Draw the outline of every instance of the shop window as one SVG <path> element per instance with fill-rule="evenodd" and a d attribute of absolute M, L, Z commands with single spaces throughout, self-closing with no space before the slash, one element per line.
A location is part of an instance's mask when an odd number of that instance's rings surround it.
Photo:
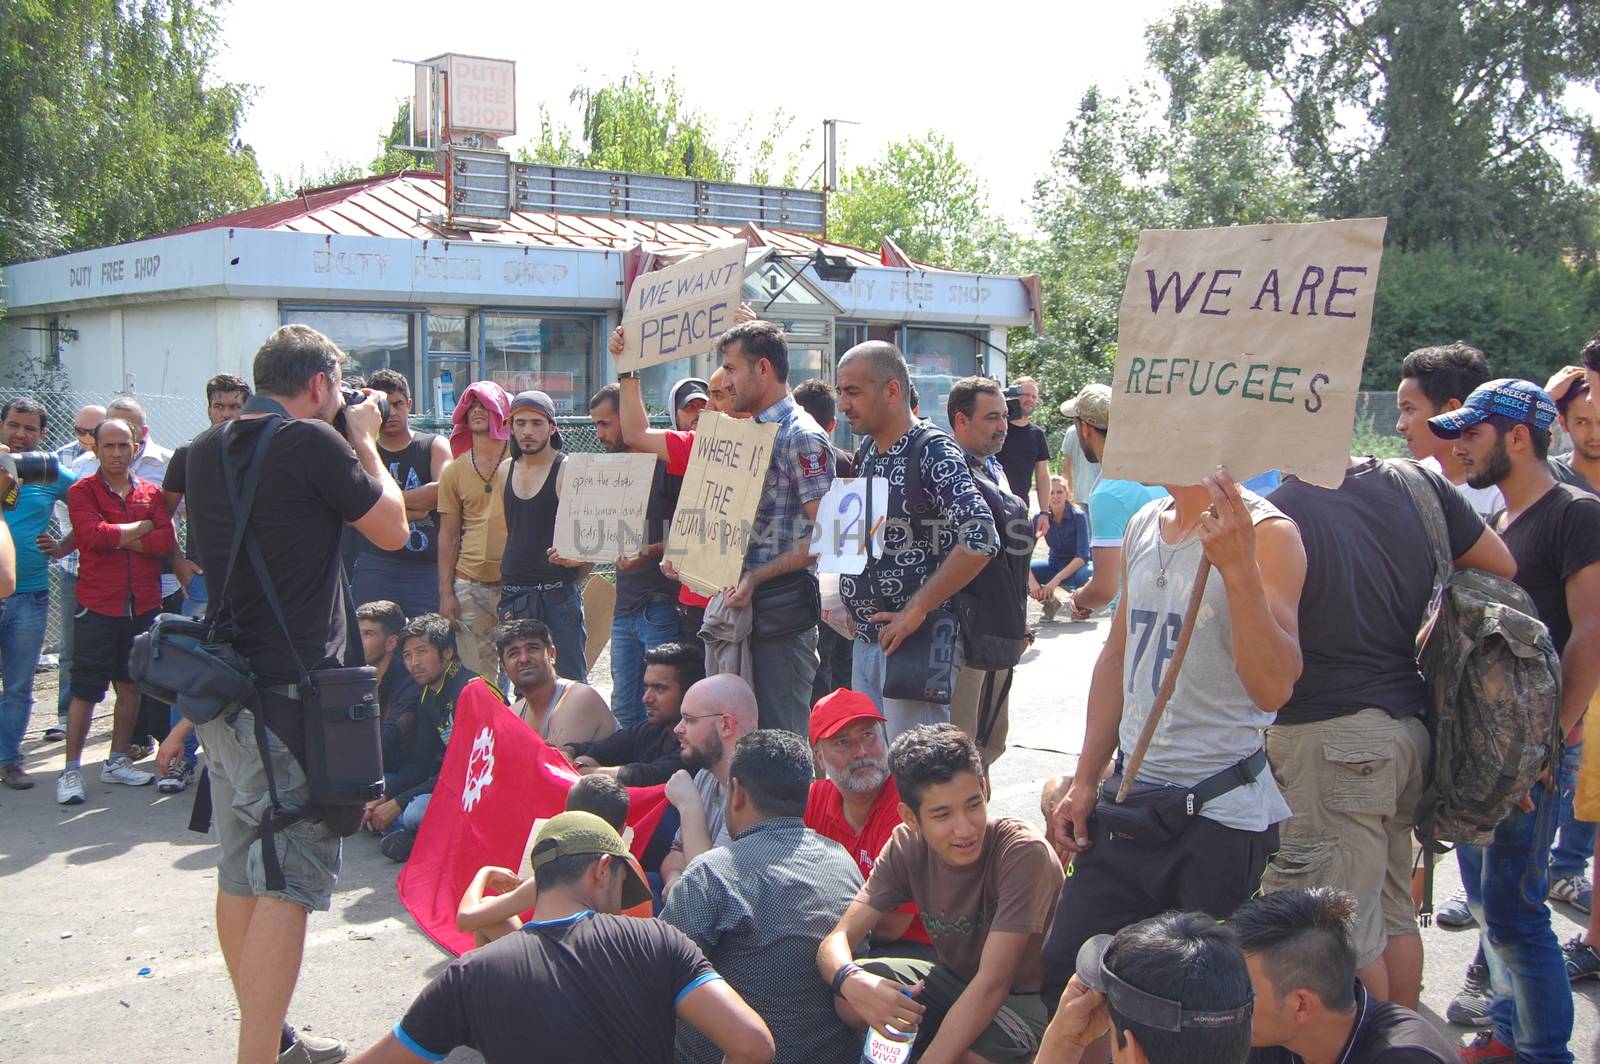
<path fill-rule="evenodd" d="M 905 337 L 903 350 L 915 385 L 919 393 L 921 415 L 947 431 L 951 428 L 946 413 L 950 387 L 955 381 L 979 372 L 982 346 L 976 333 L 955 330 L 907 327 L 904 332 Z"/>
<path fill-rule="evenodd" d="M 596 349 L 597 319 L 592 317 L 527 315 L 505 312 L 484 312 L 481 316 L 481 340 L 485 375 L 513 395 L 522 390 L 539 389 L 550 395 L 560 415 L 586 414 L 588 400 L 593 391 L 591 368 Z"/>
<path fill-rule="evenodd" d="M 469 316 L 465 313 L 429 312 L 427 322 L 426 382 L 418 410 L 437 418 L 448 419 L 452 414 L 457 399 L 477 377 L 468 331 Z"/>
<path fill-rule="evenodd" d="M 283 324 L 305 324 L 326 335 L 351 357 L 344 375 L 366 377 L 380 369 L 392 369 L 404 374 L 409 381 L 416 382 L 417 314 L 410 310 L 291 308 L 282 311 Z"/>

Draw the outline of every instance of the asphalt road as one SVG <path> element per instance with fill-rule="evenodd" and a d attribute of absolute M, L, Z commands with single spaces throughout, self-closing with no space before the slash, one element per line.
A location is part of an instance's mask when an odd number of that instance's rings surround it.
<path fill-rule="evenodd" d="M 22 793 L 0 790 L 0 954 L 9 958 L 9 975 L 0 979 L 0 1059 L 27 1062 L 231 1061 L 237 1014 L 212 927 L 216 850 L 213 842 L 185 830 L 193 793 L 171 797 L 99 782 L 98 760 L 86 760 L 87 804 L 57 807 L 52 792 L 62 747 L 38 741 L 54 714 L 53 677 L 43 674 L 24 752 L 39 786 Z M 305 964 L 289 1018 L 303 1027 L 362 1047 L 377 1039 L 400 1017 L 413 996 L 449 959 L 417 930 L 395 896 L 396 866 L 379 855 L 374 838 L 348 839 L 333 910 L 310 919 Z M 1104 636 L 1104 622 L 1077 624 L 1057 621 L 1041 626 L 1039 639 L 1018 673 L 1012 695 L 1011 748 L 994 768 L 992 811 L 1040 824 L 1039 793 L 1046 778 L 1072 769 L 1081 738 L 1089 673 Z M 1430 1017 L 1455 1038 L 1463 1034 L 1440 1019 L 1474 950 L 1473 934 L 1428 927 L 1425 1005 Z M 1588 982 L 1576 996 L 1575 1057 L 1580 1061 L 1600 1061 L 1600 983 Z M 109 705 L 98 713 L 86 759 L 102 758 L 108 741 Z M 1579 913 L 1556 904 L 1556 929 L 1563 941 L 1580 931 Z M 1437 877 L 1441 901 L 1458 885 L 1453 861 L 1444 861 Z M 451 1061 L 478 1061 L 476 1054 L 458 1050 Z"/>

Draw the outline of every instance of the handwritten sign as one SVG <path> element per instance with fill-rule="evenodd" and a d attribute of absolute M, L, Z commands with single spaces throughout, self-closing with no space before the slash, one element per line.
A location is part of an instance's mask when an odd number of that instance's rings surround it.
<path fill-rule="evenodd" d="M 696 592 L 711 596 L 738 583 L 771 458 L 778 425 L 734 418 L 707 410 L 702 412 L 667 543 L 667 553 L 671 556 L 683 582 Z"/>
<path fill-rule="evenodd" d="M 623 313 L 624 348 L 617 360 L 619 371 L 633 371 L 683 358 L 711 353 L 719 336 L 733 325 L 745 269 L 746 241 L 736 241 L 636 278 Z"/>
<path fill-rule="evenodd" d="M 653 455 L 628 453 L 574 453 L 565 458 L 553 543 L 557 553 L 566 558 L 606 562 L 640 553 L 648 541 L 646 515 L 656 460 Z"/>
<path fill-rule="evenodd" d="M 1386 218 L 1299 224 L 1274 224 L 1191 231 L 1145 231 L 1141 235 L 1121 306 L 1111 421 L 1103 463 L 1104 477 L 1171 485 L 1196 484 L 1221 464 L 1239 481 L 1275 468 L 1329 488 L 1341 484 L 1351 443 L 1355 405 L 1372 318 Z"/>
<path fill-rule="evenodd" d="M 871 478 L 870 514 L 868 506 L 867 478 L 836 478 L 819 504 L 816 530 L 810 546 L 811 553 L 818 558 L 818 572 L 858 575 L 864 573 L 868 559 L 867 548 L 869 529 L 875 557 L 883 555 L 883 530 L 886 519 L 889 484 L 885 477 Z"/>

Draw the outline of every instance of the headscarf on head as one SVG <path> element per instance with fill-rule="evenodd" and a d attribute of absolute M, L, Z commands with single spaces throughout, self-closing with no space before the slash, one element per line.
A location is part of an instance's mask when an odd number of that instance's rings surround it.
<path fill-rule="evenodd" d="M 509 397 L 502 387 L 492 381 L 477 381 L 467 387 L 460 397 L 451 416 L 452 428 L 450 435 L 450 445 L 453 456 L 458 457 L 471 449 L 472 435 L 467 423 L 467 411 L 476 399 L 490 414 L 490 434 L 492 438 L 503 441 L 509 440 Z"/>

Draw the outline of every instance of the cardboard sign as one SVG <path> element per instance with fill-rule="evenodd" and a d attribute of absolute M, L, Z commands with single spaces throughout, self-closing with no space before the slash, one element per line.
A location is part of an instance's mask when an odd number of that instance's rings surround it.
<path fill-rule="evenodd" d="M 887 515 L 889 483 L 885 477 L 871 478 L 871 513 L 867 512 L 867 478 L 836 478 L 819 504 L 816 531 L 811 544 L 811 553 L 818 558 L 818 572 L 859 575 L 865 571 L 868 558 L 867 548 L 869 529 L 875 557 L 883 554 L 883 530 Z"/>
<path fill-rule="evenodd" d="M 609 643 L 617 596 L 614 584 L 603 576 L 591 575 L 585 583 L 582 594 L 585 624 L 588 631 L 586 646 L 587 668 L 592 671 L 600 655 Z"/>
<path fill-rule="evenodd" d="M 1386 218 L 1299 224 L 1274 224 L 1191 231 L 1144 231 L 1133 261 L 1121 306 L 1110 432 L 1102 465 L 1104 477 L 1167 485 L 1195 485 L 1221 465 L 1239 482 L 1274 468 L 1328 488 L 1341 484 L 1351 444 L 1355 405 L 1372 318 Z"/>
<path fill-rule="evenodd" d="M 646 515 L 656 463 L 655 455 L 631 453 L 576 453 L 566 456 L 552 544 L 561 557 L 586 561 L 612 562 L 620 557 L 638 555 L 649 542 Z"/>
<path fill-rule="evenodd" d="M 744 275 L 747 243 L 739 240 L 636 278 L 623 312 L 624 347 L 617 359 L 618 371 L 634 371 L 679 359 L 711 353 L 719 336 L 734 325 Z"/>
<path fill-rule="evenodd" d="M 666 546 L 682 582 L 700 594 L 711 596 L 738 583 L 770 462 L 778 425 L 735 418 L 707 410 L 702 412 Z"/>

